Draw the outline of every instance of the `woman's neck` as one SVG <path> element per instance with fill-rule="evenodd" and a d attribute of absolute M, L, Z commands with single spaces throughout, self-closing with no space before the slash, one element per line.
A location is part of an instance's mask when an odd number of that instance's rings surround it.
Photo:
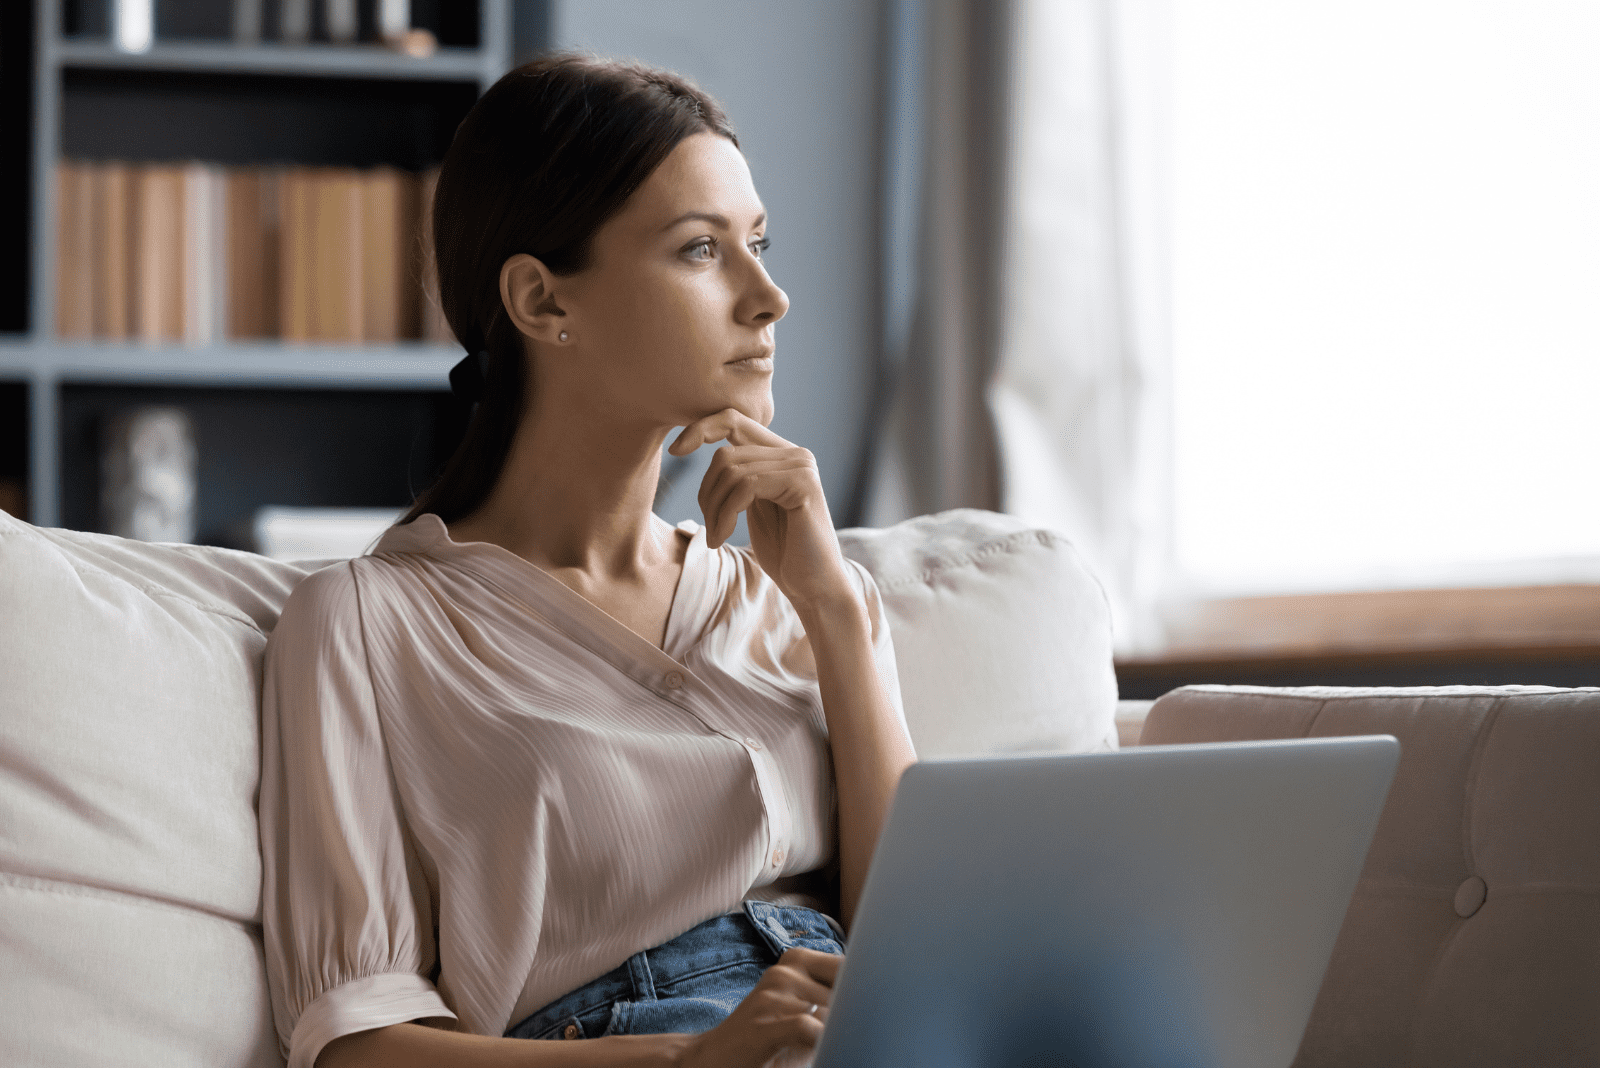
<path fill-rule="evenodd" d="M 661 448 L 669 428 L 627 427 L 569 405 L 564 412 L 549 410 L 556 405 L 543 405 L 523 419 L 493 491 L 483 505 L 470 516 L 449 526 L 452 539 L 493 542 L 549 571 L 578 570 L 596 579 L 632 579 L 678 556 L 669 526 L 652 513 L 659 472 Z"/>

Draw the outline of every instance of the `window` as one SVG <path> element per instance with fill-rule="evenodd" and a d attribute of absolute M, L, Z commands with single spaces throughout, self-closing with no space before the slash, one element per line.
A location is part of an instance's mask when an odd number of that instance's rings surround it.
<path fill-rule="evenodd" d="M 1174 36 L 1174 343 L 1176 556 L 1198 590 L 1216 595 L 1364 589 L 1600 582 L 1600 60 L 1600 5 L 1578 0 L 1461 3 L 1442 0 L 1357 0 L 1335 5 L 1259 0 L 1176 0 Z"/>

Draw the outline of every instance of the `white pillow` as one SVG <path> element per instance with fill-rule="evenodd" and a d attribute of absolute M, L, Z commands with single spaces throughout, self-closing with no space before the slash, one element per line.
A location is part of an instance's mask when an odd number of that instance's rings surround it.
<path fill-rule="evenodd" d="M 850 529 L 838 534 L 845 555 L 862 563 L 873 574 L 888 610 L 908 725 L 921 758 L 1027 751 L 1079 752 L 1117 749 L 1116 700 L 1109 607 L 1102 589 L 1066 538 L 1000 514 L 963 508 L 913 519 L 882 530 Z"/>
<path fill-rule="evenodd" d="M 258 685 L 265 636 L 304 569 L 229 550 L 162 545 L 29 526 L 0 512 L 0 1005 L 0 1047 L 37 1064 L 280 1065 L 260 949 L 260 854 L 254 805 L 259 773 Z"/>

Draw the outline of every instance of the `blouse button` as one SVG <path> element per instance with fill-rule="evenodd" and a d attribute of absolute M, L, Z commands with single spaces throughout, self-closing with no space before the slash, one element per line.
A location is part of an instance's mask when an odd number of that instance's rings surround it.
<path fill-rule="evenodd" d="M 576 1039 L 580 1037 L 580 1032 L 577 1025 L 569 1023 L 563 1030 L 563 1038 L 567 1040 Z"/>
<path fill-rule="evenodd" d="M 781 867 L 785 858 L 785 852 L 780 848 L 773 851 L 772 856 L 772 865 L 775 867 Z"/>
<path fill-rule="evenodd" d="M 684 676 L 675 670 L 666 674 L 663 681 L 666 687 L 675 690 L 681 688 L 684 683 Z"/>
<path fill-rule="evenodd" d="M 744 739 L 746 745 L 753 751 L 760 751 L 763 747 L 760 741 L 752 737 Z"/>

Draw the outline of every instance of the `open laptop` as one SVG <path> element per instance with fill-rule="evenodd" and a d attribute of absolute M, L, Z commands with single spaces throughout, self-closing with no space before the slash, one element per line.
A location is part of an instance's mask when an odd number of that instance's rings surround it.
<path fill-rule="evenodd" d="M 1138 748 L 1116 753 L 924 762 L 903 777 L 873 861 L 814 1067 L 832 1068 L 1287 1068 L 1295 1055 L 1398 761 L 1399 743 L 1390 736 Z"/>

